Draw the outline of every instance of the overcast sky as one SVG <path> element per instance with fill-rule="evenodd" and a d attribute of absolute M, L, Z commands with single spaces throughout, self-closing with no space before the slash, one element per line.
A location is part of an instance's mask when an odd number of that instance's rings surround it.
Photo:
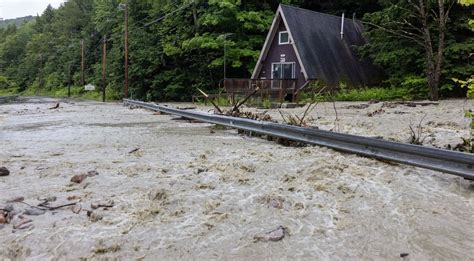
<path fill-rule="evenodd" d="M 36 16 L 37 14 L 41 14 L 46 8 L 49 3 L 55 8 L 59 7 L 60 4 L 64 2 L 64 0 L 0 0 L 0 17 L 7 19 L 22 17 L 30 15 Z"/>

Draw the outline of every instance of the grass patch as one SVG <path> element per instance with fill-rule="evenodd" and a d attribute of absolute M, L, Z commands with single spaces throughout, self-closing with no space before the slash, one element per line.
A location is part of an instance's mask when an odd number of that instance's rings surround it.
<path fill-rule="evenodd" d="M 17 89 L 15 88 L 8 88 L 6 89 L 0 89 L 0 96 L 7 96 L 18 95 Z"/>
<path fill-rule="evenodd" d="M 317 101 L 321 102 L 330 101 L 367 101 L 376 100 L 380 101 L 401 100 L 412 100 L 413 96 L 408 89 L 400 88 L 382 88 L 378 87 L 376 88 L 352 89 L 340 89 L 332 95 L 328 93 L 324 93 L 320 95 L 315 95 L 311 92 L 303 93 L 300 97 L 300 101 L 305 103 Z"/>
<path fill-rule="evenodd" d="M 377 100 L 381 101 L 398 100 L 408 100 L 412 99 L 412 95 L 410 94 L 409 90 L 401 88 L 388 88 L 390 89 L 382 88 L 367 88 L 363 89 L 358 89 L 342 90 L 338 92 L 334 95 L 334 99 L 338 101 L 364 101 Z"/>

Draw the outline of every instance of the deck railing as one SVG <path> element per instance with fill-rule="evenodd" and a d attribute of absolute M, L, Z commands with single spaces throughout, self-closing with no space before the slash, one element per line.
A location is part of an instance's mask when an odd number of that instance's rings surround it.
<path fill-rule="evenodd" d="M 297 85 L 297 79 L 241 79 L 229 78 L 223 80 L 223 85 L 225 92 L 233 97 L 236 95 L 245 95 L 250 93 L 254 91 L 258 86 L 260 90 L 257 94 L 259 96 L 263 99 L 276 99 L 281 102 L 289 99 L 294 102 L 297 101 L 297 94 L 298 90 Z"/>

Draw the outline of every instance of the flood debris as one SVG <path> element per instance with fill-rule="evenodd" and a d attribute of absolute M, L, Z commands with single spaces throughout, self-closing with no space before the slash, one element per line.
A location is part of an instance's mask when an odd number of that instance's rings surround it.
<path fill-rule="evenodd" d="M 410 134 L 410 138 L 408 142 L 411 144 L 419 145 L 423 145 L 424 142 L 428 136 L 429 135 L 424 134 L 424 130 L 422 125 L 423 121 L 427 115 L 426 113 L 422 118 L 419 123 L 416 127 L 411 122 L 409 125 Z"/>
<path fill-rule="evenodd" d="M 385 112 L 386 111 L 381 108 L 380 108 L 376 110 L 367 114 L 368 117 L 373 117 L 373 116 L 385 113 Z"/>
<path fill-rule="evenodd" d="M 406 257 L 410 254 L 408 253 L 401 253 L 400 256 L 402 258 Z"/>
<path fill-rule="evenodd" d="M 0 176 L 8 176 L 10 175 L 10 171 L 5 167 L 0 167 Z"/>
<path fill-rule="evenodd" d="M 469 138 L 466 138 L 462 137 L 461 136 L 462 142 L 457 144 L 453 146 L 450 144 L 446 145 L 446 148 L 449 150 L 453 150 L 468 153 L 474 153 L 474 141 Z"/>
<path fill-rule="evenodd" d="M 5 202 L 7 203 L 15 203 L 24 201 L 24 197 L 20 196 L 16 197 L 10 199 Z"/>
<path fill-rule="evenodd" d="M 98 245 L 98 246 L 93 249 L 93 251 L 95 254 L 99 254 L 114 253 L 120 250 L 121 250 L 121 246 L 118 244 L 113 244 L 109 246 L 106 246 L 104 242 L 101 240 Z"/>
<path fill-rule="evenodd" d="M 58 103 L 60 102 L 56 103 L 56 105 L 52 107 L 48 108 L 51 110 L 52 109 L 58 109 L 60 107 L 60 103 Z"/>
<path fill-rule="evenodd" d="M 260 203 L 267 205 L 267 207 L 271 207 L 279 209 L 283 209 L 285 200 L 283 197 L 279 196 L 268 195 L 259 198 L 256 200 Z"/>
<path fill-rule="evenodd" d="M 343 107 L 346 109 L 365 109 L 369 107 L 371 105 L 367 104 L 360 104 L 356 105 L 350 105 Z"/>
<path fill-rule="evenodd" d="M 91 207 L 92 209 L 105 208 L 105 209 L 108 208 L 114 207 L 114 201 L 110 199 L 106 200 L 103 200 L 91 203 Z"/>
<path fill-rule="evenodd" d="M 12 232 L 14 233 L 20 230 L 31 229 L 34 227 L 34 226 L 31 219 L 27 218 L 22 215 L 17 215 L 12 222 L 13 226 L 13 230 Z"/>
<path fill-rule="evenodd" d="M 87 178 L 87 175 L 85 174 L 82 174 L 78 175 L 74 175 L 71 179 L 70 181 L 74 183 L 80 184 L 81 183 Z"/>
<path fill-rule="evenodd" d="M 128 152 L 128 154 L 131 154 L 138 151 L 139 149 L 140 151 L 140 148 L 136 148 Z"/>
<path fill-rule="evenodd" d="M 74 175 L 71 179 L 70 181 L 73 183 L 75 183 L 79 184 L 83 182 L 87 177 L 91 177 L 99 175 L 100 174 L 96 171 L 95 170 L 91 171 L 88 171 L 87 174 L 82 174 Z"/>
<path fill-rule="evenodd" d="M 49 196 L 45 197 L 39 197 L 37 198 L 38 200 L 46 203 L 49 202 L 53 202 L 57 200 L 57 197 L 55 196 Z"/>
<path fill-rule="evenodd" d="M 103 214 L 93 211 L 89 211 L 91 210 L 87 211 L 87 216 L 88 216 L 90 221 L 92 222 L 96 222 L 102 220 L 103 218 Z"/>
<path fill-rule="evenodd" d="M 159 201 L 163 201 L 167 199 L 168 197 L 168 193 L 166 190 L 162 189 L 151 189 L 148 195 L 149 200 L 155 201 L 155 200 Z"/>
<path fill-rule="evenodd" d="M 73 213 L 78 214 L 81 212 L 82 208 L 82 204 L 78 203 L 77 204 L 73 206 L 71 210 L 72 210 Z"/>
<path fill-rule="evenodd" d="M 195 172 L 197 174 L 204 173 L 202 172 L 207 172 L 208 170 L 208 168 L 197 168 Z"/>
<path fill-rule="evenodd" d="M 289 234 L 287 228 L 284 227 L 280 225 L 280 226 L 273 230 L 265 233 L 266 234 L 260 235 L 258 235 L 254 236 L 254 242 L 277 242 L 281 240 L 285 237 L 285 235 Z"/>
<path fill-rule="evenodd" d="M 7 217 L 8 213 L 4 211 L 0 211 L 0 224 L 5 224 L 9 223 L 7 221 Z"/>
<path fill-rule="evenodd" d="M 191 123 L 206 123 L 206 122 L 190 118 L 182 116 L 179 117 L 171 118 L 171 120 L 175 121 Z"/>

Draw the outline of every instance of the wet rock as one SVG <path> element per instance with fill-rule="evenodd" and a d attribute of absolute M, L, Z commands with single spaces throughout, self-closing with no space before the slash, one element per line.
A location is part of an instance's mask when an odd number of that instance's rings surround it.
<path fill-rule="evenodd" d="M 1 211 L 0 212 L 0 224 L 4 224 L 8 223 L 7 220 L 7 214 Z"/>
<path fill-rule="evenodd" d="M 110 200 L 105 200 L 91 203 L 91 207 L 92 209 L 105 208 L 109 208 L 114 206 L 114 201 L 109 199 Z"/>
<path fill-rule="evenodd" d="M 49 197 L 44 197 L 38 198 L 39 201 L 48 202 L 53 202 L 57 200 L 57 197 L 55 196 L 47 196 Z"/>
<path fill-rule="evenodd" d="M 101 220 L 103 219 L 103 215 L 101 213 L 90 211 L 87 212 L 87 213 L 90 221 L 92 222 L 96 222 Z"/>
<path fill-rule="evenodd" d="M 88 171 L 87 174 L 88 177 L 91 177 L 99 175 L 99 173 L 97 171 L 93 170 L 94 171 Z"/>
<path fill-rule="evenodd" d="M 23 214 L 31 216 L 37 216 L 45 214 L 46 211 L 41 209 L 34 208 L 30 208 L 26 210 L 23 213 Z"/>
<path fill-rule="evenodd" d="M 163 201 L 161 200 L 166 200 L 168 197 L 168 195 L 166 191 L 162 189 L 152 189 L 149 193 L 148 198 L 153 201 L 156 200 Z"/>
<path fill-rule="evenodd" d="M 268 232 L 263 235 L 260 235 L 254 236 L 254 242 L 267 242 L 271 241 L 272 242 L 276 242 L 282 240 L 288 232 L 286 228 L 282 226 L 280 226 L 274 230 Z"/>
<path fill-rule="evenodd" d="M 0 176 L 8 176 L 10 175 L 10 171 L 5 167 L 0 167 Z"/>
<path fill-rule="evenodd" d="M 70 181 L 74 183 L 80 184 L 81 183 L 87 178 L 87 175 L 83 174 L 79 174 L 81 175 L 74 175 L 71 179 Z"/>
<path fill-rule="evenodd" d="M 10 203 L 22 202 L 24 201 L 24 197 L 20 196 L 19 197 L 15 197 L 8 200 L 5 202 Z"/>
<path fill-rule="evenodd" d="M 408 253 L 401 253 L 400 256 L 402 258 L 406 257 L 410 254 Z"/>
<path fill-rule="evenodd" d="M 79 204 L 77 204 L 72 207 L 72 212 L 76 214 L 79 214 L 80 213 L 82 209 L 82 205 L 78 203 Z"/>
<path fill-rule="evenodd" d="M 9 204 L 9 205 L 4 206 L 6 207 L 2 207 L 4 211 L 5 210 L 7 212 L 12 212 L 14 209 L 13 205 Z"/>
<path fill-rule="evenodd" d="M 201 173 L 206 172 L 209 170 L 206 168 L 200 168 L 196 169 L 196 174 L 200 174 Z"/>

